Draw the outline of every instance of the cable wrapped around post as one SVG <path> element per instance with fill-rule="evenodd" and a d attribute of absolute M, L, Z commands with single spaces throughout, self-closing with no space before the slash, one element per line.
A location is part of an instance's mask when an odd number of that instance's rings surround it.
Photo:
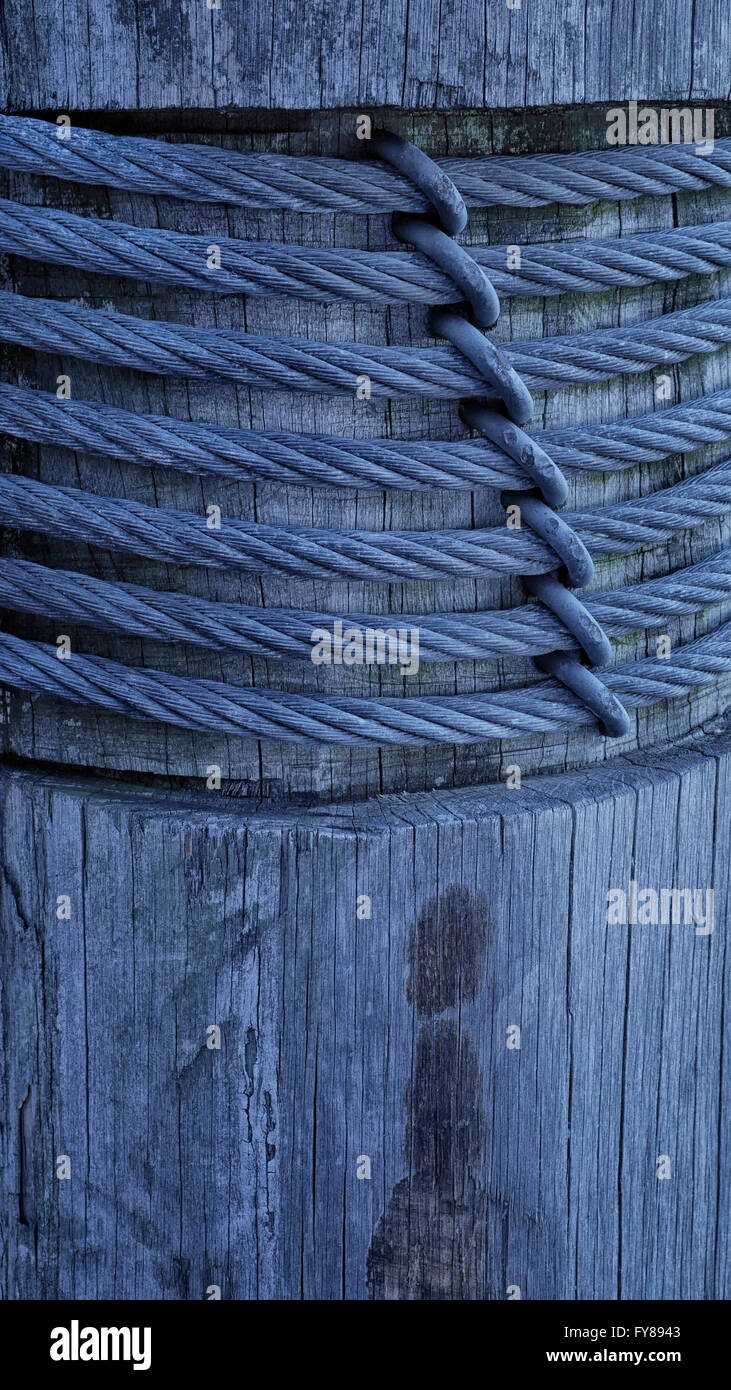
<path fill-rule="evenodd" d="M 500 247 L 467 250 L 456 240 L 467 221 L 466 202 L 484 202 L 487 172 L 480 161 L 435 161 L 396 135 L 378 134 L 369 148 L 378 157 L 361 163 L 257 155 L 207 162 L 213 151 L 73 131 L 72 148 L 54 152 L 61 177 L 204 197 L 269 206 L 394 210 L 394 233 L 414 250 L 355 254 L 323 247 L 298 263 L 299 248 L 229 241 L 231 291 L 268 295 L 293 288 L 300 297 L 410 300 L 435 305 L 431 325 L 450 345 L 427 348 L 275 337 L 197 327 L 0 291 L 0 340 L 153 373 L 323 394 L 350 392 L 357 374 L 367 372 L 376 396 L 462 399 L 462 418 L 476 436 L 464 440 L 343 438 L 245 429 L 150 415 L 0 383 L 0 429 L 10 435 L 131 462 L 229 479 L 357 489 L 504 489 L 500 500 L 519 525 L 451 530 L 352 530 L 264 524 L 228 517 L 212 532 L 202 516 L 3 473 L 0 477 L 0 520 L 11 526 L 159 561 L 231 571 L 386 582 L 516 574 L 537 601 L 509 610 L 422 614 L 407 621 L 422 633 L 421 656 L 434 663 L 510 655 L 532 659 L 553 678 L 525 689 L 452 697 L 303 696 L 178 678 L 79 655 L 67 669 L 42 646 L 11 637 L 0 639 L 1 677 L 13 686 L 185 727 L 327 743 L 456 743 L 593 725 L 612 738 L 628 732 L 626 709 L 728 676 L 728 626 L 675 654 L 672 663 L 647 662 L 596 673 L 611 657 L 609 638 L 729 600 L 729 551 L 670 576 L 582 599 L 575 591 L 592 580 L 594 558 L 650 545 L 728 514 L 731 460 L 713 465 L 662 491 L 587 511 L 561 512 L 568 494 L 565 472 L 615 472 L 731 437 L 731 390 L 634 419 L 527 434 L 533 391 L 600 380 L 714 351 L 731 342 L 731 296 L 634 325 L 498 346 L 484 334 L 500 317 L 499 292 L 516 293 L 519 283 L 500 272 Z M 342 619 L 301 610 L 244 608 L 9 560 L 0 562 L 0 599 L 11 608 L 147 638 L 278 659 L 312 657 L 313 629 Z M 226 288 L 182 262 L 207 240 L 0 202 L 0 243 L 18 254 L 217 290 Z M 731 223 L 676 232 L 672 246 L 659 237 L 538 248 L 519 292 L 557 292 L 706 271 L 731 259 Z M 606 173 L 605 197 L 699 185 L 681 150 L 659 160 L 641 151 L 627 163 L 597 155 L 489 163 L 520 186 L 495 200 L 533 207 L 553 195 L 587 203 Z M 0 117 L 0 164 L 36 171 L 50 131 L 40 122 Z M 707 181 L 730 185 L 731 157 L 724 147 Z M 348 614 L 366 631 L 377 626 L 376 614 Z"/>
<path fill-rule="evenodd" d="M 370 144 L 374 153 L 412 181 L 427 200 L 440 224 L 436 227 L 429 215 L 393 218 L 393 232 L 399 240 L 411 242 L 452 279 L 468 304 L 431 312 L 433 331 L 446 338 L 476 367 L 501 404 L 504 414 L 488 405 L 470 405 L 462 411 L 466 423 L 483 434 L 523 467 L 528 487 L 500 494 L 508 514 L 517 507 L 520 525 L 524 521 L 556 551 L 558 563 L 553 574 L 523 578 L 526 588 L 561 620 L 593 667 L 605 666 L 611 659 L 611 645 L 601 626 L 571 589 L 591 583 L 595 565 L 578 534 L 555 515 L 554 509 L 565 504 L 569 488 L 559 467 L 520 429 L 533 415 L 533 400 L 527 387 L 503 354 L 480 330 L 494 326 L 500 314 L 499 298 L 484 271 L 454 239 L 467 226 L 468 214 L 463 198 L 449 176 L 416 146 L 389 132 L 374 132 Z M 629 715 L 619 699 L 575 654 L 556 651 L 533 658 L 538 666 L 571 690 L 594 715 L 606 737 L 622 737 L 630 728 Z M 465 315 L 470 309 L 475 323 Z"/>
<path fill-rule="evenodd" d="M 147 466 L 247 482 L 259 479 L 302 486 L 420 491 L 433 489 L 472 490 L 487 484 L 501 488 L 514 487 L 523 477 L 521 466 L 486 438 L 453 440 L 337 437 L 278 431 L 258 431 L 166 416 L 145 415 L 91 400 L 60 399 L 54 394 L 0 382 L 0 431 L 26 440 L 63 446 L 84 454 L 101 454 Z M 573 427 L 537 432 L 535 439 L 564 471 L 614 473 L 731 439 L 731 389 L 643 416 L 580 428 Z"/>
<path fill-rule="evenodd" d="M 0 606 L 113 632 L 172 643 L 180 642 L 217 651 L 231 651 L 273 659 L 311 660 L 313 629 L 324 627 L 332 631 L 339 621 L 361 630 L 363 637 L 382 623 L 383 615 L 249 607 L 239 603 L 204 600 L 188 593 L 167 592 L 131 584 L 101 580 L 87 574 L 55 569 L 24 560 L 0 558 Z M 576 639 L 550 610 L 539 604 L 522 604 L 514 609 L 420 614 L 398 613 L 399 626 L 419 630 L 420 660 L 438 663 L 542 654 L 554 649 L 578 650 Z M 618 590 L 592 593 L 585 605 L 613 636 L 656 627 L 671 619 L 695 614 L 713 605 L 721 605 L 725 616 L 731 603 L 731 549 L 675 573 Z"/>
<path fill-rule="evenodd" d="M 60 139 L 57 124 L 24 116 L 0 115 L 0 167 L 92 185 L 129 189 L 197 201 L 306 212 L 326 211 L 362 214 L 399 211 L 424 211 L 429 203 L 414 179 L 376 161 L 242 152 L 212 145 L 169 143 L 156 139 L 116 135 L 71 125 L 66 139 Z M 537 207 L 556 202 L 582 207 L 599 199 L 621 200 L 680 191 L 731 187 L 731 139 L 718 139 L 706 155 L 699 159 L 694 145 L 674 144 L 553 154 L 445 159 L 431 166 L 449 179 L 469 206 Z"/>
<path fill-rule="evenodd" d="M 58 661 L 56 647 L 0 633 L 0 682 L 36 694 L 48 694 L 128 716 L 187 729 L 290 741 L 363 746 L 424 746 L 428 744 L 465 744 L 588 727 L 596 718 L 584 702 L 559 680 L 549 679 L 523 687 L 473 694 L 405 697 L 305 694 L 182 677 L 147 667 L 130 667 L 100 656 L 76 655 L 73 661 Z M 702 638 L 675 650 L 671 660 L 649 658 L 612 668 L 605 675 L 615 697 L 633 708 L 675 698 L 729 677 L 731 670 L 730 622 Z"/>
<path fill-rule="evenodd" d="M 398 397 L 415 395 L 436 398 L 482 397 L 486 372 L 496 371 L 522 395 L 528 416 L 529 388 L 541 391 L 641 372 L 657 365 L 667 366 L 700 353 L 716 352 L 731 344 L 731 295 L 643 322 L 640 334 L 637 325 L 511 343 L 499 351 L 466 319 L 442 309 L 443 322 L 453 319 L 453 346 L 428 348 L 273 337 L 141 317 L 0 291 L 0 341 L 152 373 L 212 380 L 229 380 L 267 390 L 301 390 L 319 393 L 351 393 L 358 375 L 369 375 L 372 395 Z"/>
<path fill-rule="evenodd" d="M 326 302 L 449 304 L 454 299 L 454 277 L 419 249 L 420 224 L 439 236 L 438 229 L 415 218 L 401 219 L 412 224 L 417 252 L 372 251 L 219 238 L 221 265 L 208 265 L 209 237 L 131 225 L 0 199 L 0 249 L 11 254 L 116 276 L 132 275 L 148 282 L 182 286 L 215 293 L 290 297 Z M 598 240 L 536 244 L 521 249 L 521 269 L 508 267 L 507 247 L 472 245 L 469 253 L 445 236 L 445 252 L 454 258 L 455 270 L 484 266 L 499 294 L 549 297 L 574 292 L 590 292 L 676 280 L 694 274 L 710 274 L 731 264 L 731 221 Z"/>
<path fill-rule="evenodd" d="M 522 510 L 532 509 L 529 526 L 510 531 L 506 526 L 432 531 L 371 531 L 335 530 L 223 519 L 220 529 L 209 529 L 203 515 L 155 507 L 124 498 L 107 498 L 76 488 L 63 488 L 10 474 L 0 474 L 0 521 L 19 530 L 32 530 L 73 540 L 83 535 L 86 543 L 159 560 L 260 574 L 263 565 L 271 572 L 324 579 L 339 577 L 385 581 L 477 577 L 488 572 L 540 577 L 554 573 L 560 561 L 569 569 L 578 585 L 589 568 L 587 557 L 624 553 L 664 540 L 691 526 L 725 516 L 731 509 L 731 459 L 650 496 L 589 510 L 558 515 L 521 492 Z"/>

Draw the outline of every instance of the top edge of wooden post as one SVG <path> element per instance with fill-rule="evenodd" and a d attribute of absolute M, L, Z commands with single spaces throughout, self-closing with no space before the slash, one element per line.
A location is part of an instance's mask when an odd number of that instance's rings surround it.
<path fill-rule="evenodd" d="M 128 0 L 112 5 L 76 0 L 62 7 L 38 0 L 30 17 L 24 7 L 12 6 L 6 16 L 0 78 L 3 106 L 7 111 L 212 109 L 319 110 L 368 105 L 418 109 L 497 108 L 640 100 L 723 100 L 729 97 L 728 59 L 723 34 L 724 8 L 714 0 L 612 0 L 587 10 L 585 0 L 568 0 L 558 8 L 517 0 L 443 7 L 435 0 L 390 0 L 365 8 L 324 0 L 275 0 L 269 5 L 223 0 L 195 0 L 184 6 L 151 6 Z"/>

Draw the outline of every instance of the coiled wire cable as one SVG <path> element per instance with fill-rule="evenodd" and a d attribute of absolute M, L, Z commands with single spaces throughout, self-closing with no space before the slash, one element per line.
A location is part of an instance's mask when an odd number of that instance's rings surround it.
<path fill-rule="evenodd" d="M 466 294 L 474 323 L 461 308 L 432 311 L 432 325 L 476 368 L 500 404 L 500 411 L 484 405 L 466 412 L 467 423 L 481 432 L 523 467 L 527 488 L 501 494 L 509 517 L 515 513 L 522 528 L 523 520 L 557 552 L 558 564 L 553 566 L 548 576 L 527 580 L 529 591 L 562 620 L 593 669 L 611 661 L 611 643 L 598 622 L 569 586 L 587 585 L 593 577 L 594 563 L 577 531 L 552 510 L 567 501 L 568 485 L 558 466 L 519 428 L 533 415 L 533 401 L 526 384 L 501 349 L 489 341 L 480 329 L 492 327 L 501 313 L 498 297 L 483 271 L 477 266 L 469 273 L 462 263 L 470 254 L 461 249 L 455 285 Z M 451 275 L 455 262 L 448 240 L 464 230 L 469 216 L 460 193 L 442 169 L 417 148 L 389 131 L 373 135 L 372 150 L 414 182 L 430 203 L 439 224 L 436 229 L 428 219 L 394 219 L 395 236 L 412 241 L 444 271 Z M 615 694 L 574 654 L 555 651 L 535 657 L 536 664 L 560 681 L 590 709 L 605 736 L 618 738 L 629 731 L 629 715 Z"/>
<path fill-rule="evenodd" d="M 542 293 L 675 277 L 727 264 L 731 245 L 726 224 L 622 241 L 533 248 L 516 279 L 499 267 L 500 247 L 471 250 L 456 240 L 468 221 L 466 203 L 504 201 L 531 207 L 559 196 L 571 202 L 731 183 L 731 142 L 717 142 L 707 163 L 680 147 L 532 160 L 435 161 L 396 135 L 376 134 L 372 161 L 298 160 L 118 138 L 72 129 L 67 142 L 47 123 L 0 116 L 0 165 L 78 180 L 260 206 L 400 211 L 393 232 L 415 249 L 406 253 L 314 253 L 295 270 L 292 249 L 226 242 L 230 264 L 217 282 L 183 260 L 201 251 L 201 240 L 0 202 L 0 247 L 34 257 L 207 288 L 345 298 L 433 302 L 432 327 L 451 347 L 411 349 L 273 339 L 162 323 L 0 292 L 0 340 L 148 371 L 237 380 L 248 385 L 317 391 L 352 390 L 354 377 L 370 374 L 374 394 L 463 397 L 463 420 L 481 437 L 460 442 L 343 440 L 236 430 L 147 416 L 0 384 L 0 427 L 15 435 L 142 462 L 233 477 L 355 487 L 501 487 L 508 514 L 517 513 L 519 528 L 440 532 L 337 532 L 226 521 L 219 535 L 197 517 L 0 475 L 0 518 L 10 525 L 179 562 L 320 577 L 408 579 L 500 572 L 518 574 L 537 601 L 507 612 L 433 615 L 395 621 L 423 627 L 422 657 L 440 662 L 510 653 L 531 656 L 553 679 L 495 695 L 392 700 L 293 695 L 191 682 L 78 655 L 63 664 L 40 645 L 2 637 L 0 672 L 11 684 L 187 726 L 336 742 L 461 742 L 596 721 L 606 734 L 617 737 L 628 730 L 627 706 L 679 693 L 726 673 L 728 626 L 674 654 L 670 664 L 646 662 L 595 674 L 610 658 L 612 636 L 727 600 L 728 566 L 723 556 L 655 582 L 584 599 L 574 592 L 593 578 L 593 557 L 650 543 L 729 511 L 728 463 L 651 497 L 587 513 L 558 514 L 568 495 L 563 469 L 616 469 L 725 438 L 731 433 L 731 392 L 616 425 L 529 434 L 531 391 L 664 365 L 731 343 L 731 299 L 718 299 L 644 325 L 500 346 L 484 335 L 499 318 L 499 292 Z M 303 655 L 313 613 L 240 609 L 9 560 L 0 563 L 0 600 L 22 611 L 67 617 L 114 630 L 275 657 Z M 355 614 L 349 621 L 364 627 L 376 620 Z"/>

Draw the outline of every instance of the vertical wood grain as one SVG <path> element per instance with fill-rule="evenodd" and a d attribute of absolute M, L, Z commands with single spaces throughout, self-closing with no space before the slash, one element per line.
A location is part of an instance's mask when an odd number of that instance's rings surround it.
<path fill-rule="evenodd" d="M 204 1298 L 213 1284 L 229 1299 L 503 1300 L 516 1285 L 523 1298 L 728 1298 L 728 1067 L 723 1045 L 728 877 L 728 735 L 710 733 L 689 747 L 553 779 L 527 779 L 521 791 L 470 789 L 295 813 L 246 814 L 226 798 L 198 799 L 27 772 L 4 772 L 3 1009 L 8 1125 L 3 1133 L 4 1291 L 8 1297 Z M 633 878 L 643 887 L 715 887 L 715 931 L 704 937 L 690 926 L 607 925 L 606 893 Z M 71 896 L 71 921 L 56 920 L 56 894 Z M 55 1177 L 59 1153 L 71 1159 L 71 1180 Z M 358 894 L 371 897 L 371 918 L 357 919 Z M 220 1051 L 205 1045 L 211 1025 L 221 1028 Z M 670 1178 L 656 1177 L 659 1156 L 670 1158 Z M 509 1049 L 507 1029 L 518 1025 L 522 1046 Z M 29 873 L 28 844 L 41 854 Z M 356 1176 L 365 1157 L 371 1177 Z"/>

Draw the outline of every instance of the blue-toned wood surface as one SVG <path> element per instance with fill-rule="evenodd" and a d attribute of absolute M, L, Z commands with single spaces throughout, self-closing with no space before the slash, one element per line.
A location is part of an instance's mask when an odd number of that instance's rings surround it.
<path fill-rule="evenodd" d="M 5 696 L 1 886 L 0 1291 L 11 1298 L 321 1299 L 721 1299 L 729 1297 L 728 863 L 731 744 L 710 691 L 641 715 L 623 758 L 591 737 L 471 750 L 331 754 L 169 732 L 25 696 Z M 80 112 L 90 125 L 303 153 L 352 153 L 352 107 L 394 107 L 393 121 L 434 153 L 589 148 L 605 139 L 607 102 L 692 100 L 716 106 L 717 133 L 728 133 L 728 15 L 722 0 L 609 0 L 601 5 L 395 3 L 363 9 L 327 3 L 228 6 L 36 1 L 31 15 L 15 1 L 4 15 L 0 85 L 7 111 Z M 188 510 L 222 500 L 229 514 L 295 524 L 416 529 L 494 523 L 500 511 L 494 494 L 366 497 L 271 486 L 203 489 L 197 481 L 109 459 L 10 445 L 3 466 L 51 482 Z M 203 296 L 13 259 L 3 269 L 3 287 L 181 321 L 337 340 L 423 342 L 424 311 L 234 299 L 215 305 Z M 215 208 L 11 176 L 5 197 L 196 234 L 380 249 L 392 245 L 387 218 L 310 217 Z M 174 382 L 73 364 L 73 396 L 226 424 L 350 434 L 365 429 L 356 405 Z M 728 195 L 717 192 L 572 208 L 475 212 L 474 239 L 490 244 L 612 236 L 730 217 Z M 524 338 L 641 321 L 730 291 L 729 272 L 675 284 L 511 304 L 497 336 Z M 65 546 L 38 540 L 33 559 L 236 602 L 318 606 L 320 593 L 197 573 L 90 553 L 82 538 Z M 553 426 L 646 413 L 656 405 L 654 374 L 541 399 L 536 423 Z M 713 927 L 607 923 L 607 892 L 641 889 L 713 889 Z M 72 630 L 74 646 L 193 675 L 277 683 L 252 663 Z M 335 590 L 335 602 L 374 611 L 483 607 L 517 600 L 499 585 Z M 650 552 L 605 563 L 603 588 L 675 570 L 717 551 L 729 533 L 715 523 Z M 607 479 L 583 478 L 572 500 L 586 506 L 649 492 L 728 454 L 718 447 Z M 451 404 L 368 412 L 367 433 L 463 437 Z M 673 399 L 686 400 L 729 385 L 729 350 L 671 372 Z M 2 358 L 5 379 L 48 390 L 68 364 L 29 351 Z M 516 675 L 509 662 L 457 668 L 454 689 L 494 684 Z M 671 625 L 674 642 L 701 635 L 704 618 Z M 209 764 L 221 765 L 225 794 L 204 791 Z M 653 649 L 642 636 L 625 642 L 626 659 Z M 420 690 L 442 689 L 434 667 L 419 673 Z M 522 788 L 506 785 L 506 766 L 521 765 Z"/>
<path fill-rule="evenodd" d="M 315 812 L 246 814 L 227 798 L 161 797 L 153 790 L 7 771 L 3 777 L 6 1108 L 4 1175 L 6 1296 L 205 1299 L 210 1285 L 237 1299 L 505 1299 L 516 1285 L 523 1299 L 729 1298 L 728 1049 L 721 1035 L 728 975 L 725 927 L 728 899 L 729 736 L 709 731 L 689 747 L 554 779 L 530 779 L 520 791 L 478 789 L 399 797 Z M 607 924 L 606 893 L 633 880 L 642 888 L 714 886 L 714 927 Z M 70 897 L 70 920 L 56 918 L 56 895 Z M 70 1180 L 55 1177 L 61 1154 L 71 1160 Z M 220 1027 L 220 1049 L 208 1048 L 209 1028 Z"/>

